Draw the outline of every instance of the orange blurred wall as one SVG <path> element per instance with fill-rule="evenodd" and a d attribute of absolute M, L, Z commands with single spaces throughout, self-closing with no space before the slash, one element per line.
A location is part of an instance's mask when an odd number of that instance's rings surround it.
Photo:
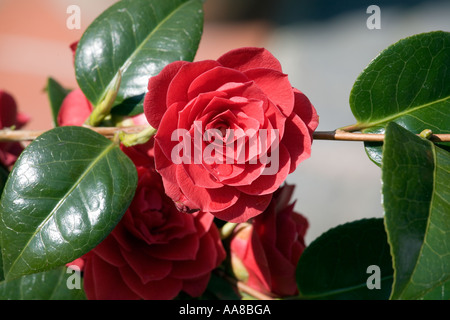
<path fill-rule="evenodd" d="M 69 45 L 80 38 L 83 32 L 100 13 L 116 1 L 110 0 L 0 0 L 0 88 L 9 92 L 15 97 L 20 111 L 25 112 L 32 118 L 25 129 L 50 129 L 52 126 L 50 109 L 48 99 L 44 90 L 48 77 L 52 77 L 64 86 L 72 89 L 77 86 L 72 62 L 72 55 Z M 223 52 L 242 46 L 263 46 L 266 35 L 269 29 L 265 23 L 257 22 L 249 22 L 236 24 L 218 23 L 205 23 L 204 33 L 196 59 L 217 59 Z M 81 10 L 81 29 L 71 29 L 67 28 L 67 21 L 72 15 L 66 11 L 69 5 L 78 5 Z"/>

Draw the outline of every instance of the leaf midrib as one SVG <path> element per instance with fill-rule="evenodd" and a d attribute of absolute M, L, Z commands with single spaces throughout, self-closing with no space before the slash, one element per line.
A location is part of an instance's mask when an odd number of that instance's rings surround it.
<path fill-rule="evenodd" d="M 445 97 L 425 104 L 419 105 L 415 107 L 407 109 L 403 111 L 380 119 L 375 121 L 369 122 L 358 122 L 355 126 L 354 130 L 362 130 L 370 128 L 381 125 L 394 120 L 400 117 L 411 114 L 415 112 L 424 108 L 426 108 L 445 101 L 450 100 L 450 95 Z"/>
<path fill-rule="evenodd" d="M 95 159 L 83 172 L 77 180 L 73 185 L 64 195 L 61 199 L 54 207 L 41 224 L 36 228 L 35 232 L 33 232 L 25 246 L 22 249 L 9 268 L 6 275 L 4 269 L 4 275 L 5 281 L 10 280 L 8 276 L 16 264 L 22 257 L 24 253 L 29 246 L 31 242 L 54 215 L 56 212 L 72 193 L 81 183 L 86 176 L 105 155 L 109 153 L 111 149 L 113 149 L 115 145 L 111 142 Z"/>
<path fill-rule="evenodd" d="M 320 294 L 314 294 L 310 295 L 306 294 L 305 296 L 301 295 L 302 298 L 313 299 L 317 299 L 324 298 L 343 293 L 345 293 L 357 290 L 362 288 L 367 287 L 367 286 L 366 282 L 363 283 L 338 289 L 331 290 Z M 380 282 L 383 282 L 392 278 L 393 278 L 393 275 L 389 275 L 384 277 L 380 278 Z"/>
<path fill-rule="evenodd" d="M 58 279 L 56 283 L 53 287 L 48 299 L 49 300 L 53 300 L 54 297 L 61 283 L 63 283 L 65 274 L 66 274 L 66 270 L 65 268 L 61 268 L 61 271 L 59 272 Z"/>
<path fill-rule="evenodd" d="M 156 25 L 156 26 L 136 48 L 130 56 L 126 59 L 122 65 L 122 67 L 117 70 L 112 78 L 108 84 L 102 92 L 95 104 L 98 105 L 105 97 L 108 91 L 112 87 L 115 85 L 115 79 L 116 79 L 120 70 L 124 76 L 126 71 L 131 64 L 134 57 L 140 52 L 142 48 L 151 38 L 156 32 L 160 30 L 161 26 L 165 24 L 174 14 L 184 6 L 188 4 L 192 3 L 193 0 L 188 0 L 177 7 Z"/>

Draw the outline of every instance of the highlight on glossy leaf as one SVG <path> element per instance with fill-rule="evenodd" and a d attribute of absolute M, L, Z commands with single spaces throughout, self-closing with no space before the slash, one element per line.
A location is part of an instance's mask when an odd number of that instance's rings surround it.
<path fill-rule="evenodd" d="M 386 124 L 392 121 L 419 135 L 425 129 L 431 129 L 434 134 L 450 133 L 450 85 L 450 32 L 434 31 L 433 32 L 418 34 L 401 40 L 382 51 L 363 71 L 357 79 L 351 91 L 350 98 L 350 106 L 358 124 L 344 128 L 351 131 L 361 131 L 365 133 L 384 133 Z M 381 165 L 382 154 L 381 143 L 365 142 L 366 151 L 370 159 L 378 165 Z M 449 147 L 449 142 L 438 144 Z"/>
<path fill-rule="evenodd" d="M 162 68 L 169 63 L 178 60 L 192 61 L 195 56 L 203 30 L 203 0 L 123 0 L 117 2 L 97 17 L 84 33 L 77 47 L 75 63 L 76 76 L 79 87 L 94 106 L 99 105 L 113 86 L 119 70 L 123 71 L 122 82 L 113 108 L 111 113 L 123 115 L 135 115 L 143 112 L 143 99 L 147 89 L 148 79 L 152 76 L 157 75 Z"/>
<path fill-rule="evenodd" d="M 3 192 L 0 205 L 0 244 L 3 262 L 4 279 L 9 280 L 25 275 L 48 270 L 69 263 L 89 251 L 104 239 L 119 221 L 131 202 L 137 183 L 136 168 L 129 158 L 111 141 L 91 130 L 80 127 L 58 127 L 41 135 L 26 148 L 17 161 L 13 170 L 10 174 Z"/>

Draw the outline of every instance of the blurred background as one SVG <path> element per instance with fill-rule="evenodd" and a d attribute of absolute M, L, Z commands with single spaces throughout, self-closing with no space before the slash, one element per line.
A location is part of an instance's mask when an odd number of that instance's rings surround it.
<path fill-rule="evenodd" d="M 293 86 L 304 92 L 315 106 L 320 116 L 320 124 L 318 130 L 329 131 L 355 122 L 348 103 L 350 91 L 357 76 L 377 54 L 391 44 L 405 37 L 419 33 L 437 30 L 450 31 L 450 1 L 423 1 L 419 0 L 375 1 L 354 0 L 344 1 L 319 0 L 315 1 L 297 0 L 206 0 L 205 5 L 205 24 L 204 33 L 196 59 L 215 59 L 228 50 L 244 46 L 266 47 L 279 59 Z M 32 117 L 26 129 L 50 129 L 52 125 L 49 105 L 44 89 L 48 77 L 52 77 L 66 87 L 75 89 L 76 83 L 69 45 L 80 38 L 83 32 L 95 17 L 116 1 L 110 0 L 0 0 L 0 88 L 9 92 L 15 97 L 20 110 Z M 383 213 L 381 202 L 381 170 L 368 159 L 360 142 L 338 142 L 315 140 L 313 146 L 311 158 L 302 163 L 295 172 L 288 177 L 288 182 L 296 185 L 296 209 L 308 218 L 310 226 L 306 239 L 308 243 L 327 230 L 342 223 L 368 217 L 381 217 Z M 67 29 L 66 22 L 70 15 L 66 11 L 69 5 L 78 5 L 81 10 L 81 29 Z M 370 4 L 380 7 L 380 29 L 369 29 L 366 23 L 373 13 L 365 13 Z"/>

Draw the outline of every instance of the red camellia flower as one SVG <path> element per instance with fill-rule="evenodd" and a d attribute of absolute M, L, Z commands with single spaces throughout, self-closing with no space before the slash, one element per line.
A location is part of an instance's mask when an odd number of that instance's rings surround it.
<path fill-rule="evenodd" d="M 200 210 L 209 212 L 220 219 L 233 222 L 243 222 L 259 214 L 267 208 L 274 192 L 296 168 L 299 163 L 310 156 L 313 130 L 318 126 L 318 117 L 313 106 L 304 94 L 292 87 L 278 60 L 266 50 L 261 48 L 241 48 L 226 53 L 216 61 L 210 60 L 195 62 L 176 61 L 166 66 L 157 76 L 150 78 L 144 102 L 145 115 L 152 126 L 158 129 L 155 138 L 155 161 L 157 170 L 162 176 L 167 193 L 182 211 L 193 212 Z"/>
<path fill-rule="evenodd" d="M 139 177 L 137 189 L 132 203 L 120 222 L 108 237 L 94 249 L 84 256 L 84 288 L 88 299 L 109 300 L 150 299 L 154 300 L 173 299 L 182 291 L 194 297 L 200 296 L 204 291 L 209 281 L 211 272 L 225 259 L 225 251 L 222 245 L 218 229 L 215 225 L 211 214 L 200 211 L 192 215 L 187 215 L 178 211 L 171 199 L 166 196 L 160 176 L 152 167 L 152 163 L 144 161 L 150 152 L 152 140 L 145 147 L 139 149 L 131 148 L 123 149 L 135 162 Z"/>
<path fill-rule="evenodd" d="M 8 93 L 0 89 L 0 129 L 15 127 L 15 129 L 19 129 L 25 125 L 28 122 L 29 118 L 27 115 L 18 112 L 17 105 L 13 97 Z M 11 167 L 15 162 L 23 150 L 23 146 L 17 142 L 0 142 L 0 162 L 7 168 Z"/>
<path fill-rule="evenodd" d="M 251 287 L 263 293 L 280 297 L 296 295 L 298 291 L 295 276 L 297 264 L 301 255 L 305 248 L 304 236 L 309 225 L 306 219 L 301 215 L 293 211 L 294 203 L 289 204 L 294 187 L 290 185 L 285 185 L 275 192 L 273 199 L 269 206 L 262 214 L 255 217 L 251 223 L 244 223 L 237 226 L 230 242 L 231 261 L 236 277 Z"/>

